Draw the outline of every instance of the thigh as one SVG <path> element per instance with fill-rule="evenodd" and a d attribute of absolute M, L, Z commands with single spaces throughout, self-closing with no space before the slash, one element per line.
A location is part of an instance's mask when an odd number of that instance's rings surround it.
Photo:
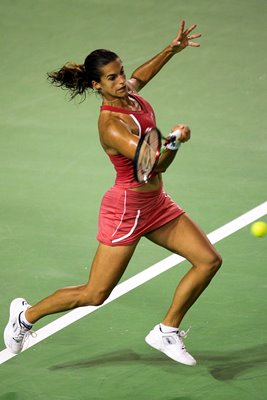
<path fill-rule="evenodd" d="M 103 291 L 108 292 L 112 290 L 116 285 L 119 281 L 123 274 L 133 254 L 136 247 L 137 243 L 127 246 L 109 246 L 100 243 L 98 247 L 94 258 L 92 264 L 88 283 L 87 284 L 91 289 L 94 288 L 99 291 Z"/>
<path fill-rule="evenodd" d="M 158 229 L 152 232 L 146 236 L 148 239 L 161 246 L 171 251 L 184 257 L 194 265 L 211 261 L 214 257 L 218 256 L 218 253 L 210 242 L 206 235 L 194 221 L 185 213 Z"/>

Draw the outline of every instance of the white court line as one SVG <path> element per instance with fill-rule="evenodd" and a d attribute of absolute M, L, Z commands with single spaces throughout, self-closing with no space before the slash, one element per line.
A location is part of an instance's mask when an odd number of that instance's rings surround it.
<path fill-rule="evenodd" d="M 28 345 L 24 351 L 78 320 L 102 307 L 125 294 L 162 273 L 175 266 L 181 263 L 185 259 L 180 256 L 173 254 L 168 257 L 153 265 L 148 268 L 116 286 L 107 300 L 101 306 L 93 306 L 81 307 L 73 310 L 60 317 L 37 331 L 37 338 L 29 338 Z M 213 244 L 227 237 L 251 223 L 267 214 L 267 201 L 235 219 L 207 235 Z M 0 352 L 0 365 L 17 355 L 10 353 L 6 348 Z"/>

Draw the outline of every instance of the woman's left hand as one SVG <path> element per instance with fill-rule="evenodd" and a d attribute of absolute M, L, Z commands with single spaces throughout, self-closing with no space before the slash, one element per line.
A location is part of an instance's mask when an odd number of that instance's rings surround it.
<path fill-rule="evenodd" d="M 198 47 L 201 45 L 198 43 L 193 42 L 190 40 L 198 38 L 202 36 L 201 34 L 195 34 L 191 35 L 190 33 L 195 29 L 197 25 L 194 24 L 188 28 L 184 30 L 185 26 L 185 21 L 181 21 L 178 33 L 175 39 L 174 38 L 170 45 L 174 53 L 177 53 L 181 51 L 188 46 L 194 47 Z"/>

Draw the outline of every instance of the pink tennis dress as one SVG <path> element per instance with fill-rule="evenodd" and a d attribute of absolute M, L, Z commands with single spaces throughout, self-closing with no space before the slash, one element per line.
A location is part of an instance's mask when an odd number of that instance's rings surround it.
<path fill-rule="evenodd" d="M 143 236 L 169 222 L 184 212 L 162 189 L 144 192 L 134 191 L 128 188 L 134 188 L 141 185 L 134 179 L 133 162 L 121 154 L 109 157 L 116 171 L 116 178 L 114 186 L 109 189 L 104 195 L 101 203 L 98 224 L 98 229 L 97 240 L 102 243 L 110 246 L 123 245 L 130 245 L 135 243 Z M 155 114 L 150 104 L 138 95 L 131 93 L 131 97 L 135 99 L 140 105 L 140 110 L 136 111 L 105 105 L 101 106 L 101 110 L 107 110 L 119 113 L 124 113 L 130 115 L 139 128 L 139 137 L 148 129 L 156 126 Z"/>

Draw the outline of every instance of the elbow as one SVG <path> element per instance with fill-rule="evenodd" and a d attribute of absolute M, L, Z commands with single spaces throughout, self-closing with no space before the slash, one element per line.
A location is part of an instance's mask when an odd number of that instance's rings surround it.
<path fill-rule="evenodd" d="M 165 173 L 167 169 L 165 166 L 165 168 L 163 167 L 156 167 L 154 171 L 157 173 Z"/>
<path fill-rule="evenodd" d="M 142 79 L 138 76 L 134 74 L 131 77 L 132 80 L 133 78 L 136 82 L 136 86 L 138 89 L 137 91 L 141 90 L 146 84 L 147 83 L 146 81 Z"/>

